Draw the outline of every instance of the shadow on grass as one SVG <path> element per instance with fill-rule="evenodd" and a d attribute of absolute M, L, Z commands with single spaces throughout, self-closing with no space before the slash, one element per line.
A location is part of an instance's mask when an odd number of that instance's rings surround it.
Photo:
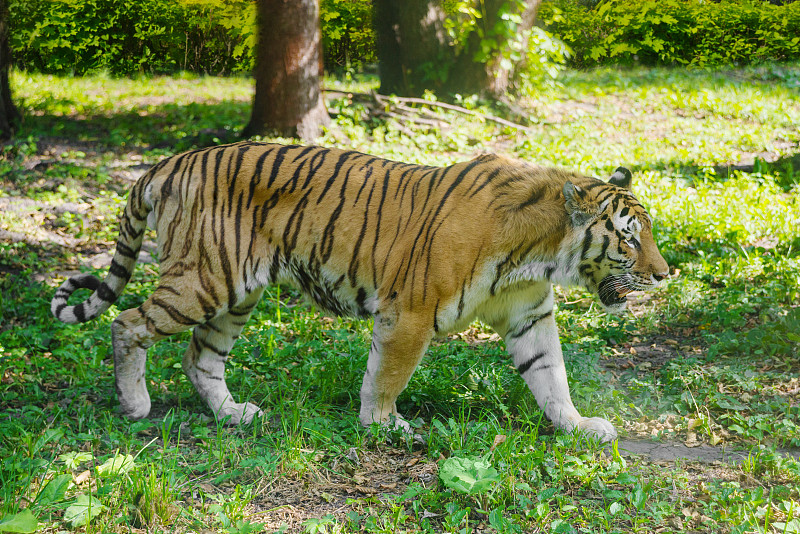
<path fill-rule="evenodd" d="M 796 63 L 777 63 L 739 68 L 723 68 L 693 69 L 688 77 L 685 69 L 668 67 L 656 68 L 626 67 L 618 66 L 580 71 L 575 71 L 569 76 L 569 80 L 581 83 L 587 83 L 599 90 L 628 89 L 632 87 L 669 87 L 688 93 L 706 89 L 740 88 L 744 85 L 751 85 L 767 91 L 785 89 L 800 94 L 800 65 Z"/>
<path fill-rule="evenodd" d="M 744 161 L 734 164 L 698 165 L 677 161 L 659 161 L 648 164 L 630 166 L 632 171 L 666 171 L 686 177 L 703 181 L 714 180 L 722 181 L 728 179 L 734 172 L 753 173 L 758 173 L 775 177 L 775 183 L 787 192 L 793 188 L 800 186 L 800 152 L 768 160 L 756 157 L 751 161 Z"/>
<path fill-rule="evenodd" d="M 240 132 L 248 120 L 251 105 L 246 102 L 229 102 L 149 105 L 140 109 L 89 115 L 58 115 L 46 113 L 28 112 L 18 138 L 30 137 L 39 138 L 41 144 L 92 151 L 142 151 L 162 149 L 177 152 L 197 147 L 233 142 L 241 139 Z"/>

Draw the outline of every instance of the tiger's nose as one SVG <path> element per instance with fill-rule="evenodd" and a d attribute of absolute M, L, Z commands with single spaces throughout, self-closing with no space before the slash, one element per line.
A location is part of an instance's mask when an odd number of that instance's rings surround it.
<path fill-rule="evenodd" d="M 656 282 L 660 282 L 666 278 L 668 277 L 668 272 L 663 272 L 661 273 L 652 273 L 652 277 L 654 278 Z"/>

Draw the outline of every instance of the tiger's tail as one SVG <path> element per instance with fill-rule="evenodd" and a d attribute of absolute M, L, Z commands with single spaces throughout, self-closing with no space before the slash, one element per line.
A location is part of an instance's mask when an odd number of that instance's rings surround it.
<path fill-rule="evenodd" d="M 147 181 L 147 177 L 152 175 L 152 171 L 137 182 L 131 190 L 125 209 L 119 220 L 120 229 L 115 251 L 108 273 L 103 281 L 93 275 L 85 273 L 74 276 L 65 281 L 56 291 L 51 302 L 51 312 L 60 321 L 72 324 L 85 322 L 96 318 L 109 309 L 122 293 L 132 274 L 141 248 L 148 215 L 151 208 L 145 205 L 142 193 Z M 72 293 L 79 288 L 93 289 L 92 295 L 77 305 L 68 305 L 67 301 Z"/>

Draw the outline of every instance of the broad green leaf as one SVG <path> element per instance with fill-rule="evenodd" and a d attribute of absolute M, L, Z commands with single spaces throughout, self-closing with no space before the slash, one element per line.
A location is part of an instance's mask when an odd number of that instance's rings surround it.
<path fill-rule="evenodd" d="M 9 516 L 5 516 L 0 519 L 0 532 L 23 533 L 31 533 L 36 531 L 38 527 L 38 520 L 29 509 L 26 509 L 21 512 Z"/>
<path fill-rule="evenodd" d="M 46 506 L 63 500 L 66 493 L 72 480 L 72 474 L 62 474 L 47 482 L 47 483 L 40 491 L 35 500 L 36 504 L 42 506 Z"/>
<path fill-rule="evenodd" d="M 461 492 L 473 495 L 482 493 L 500 480 L 498 472 L 492 467 L 488 460 L 452 457 L 443 461 L 440 470 L 440 477 L 446 486 Z"/>
<path fill-rule="evenodd" d="M 118 454 L 109 459 L 101 465 L 97 467 L 98 474 L 101 476 L 108 476 L 126 473 L 132 469 L 135 465 L 133 456 L 128 454 L 124 455 Z"/>
<path fill-rule="evenodd" d="M 64 520 L 69 523 L 74 527 L 78 527 L 86 525 L 92 519 L 103 512 L 106 508 L 99 500 L 92 496 L 81 494 L 77 498 L 75 503 L 67 508 L 64 515 Z"/>

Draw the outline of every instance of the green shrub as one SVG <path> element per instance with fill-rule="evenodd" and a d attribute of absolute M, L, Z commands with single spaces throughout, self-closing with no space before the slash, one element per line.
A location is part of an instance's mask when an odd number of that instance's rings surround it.
<path fill-rule="evenodd" d="M 376 61 L 375 35 L 372 23 L 372 0 L 322 0 L 320 5 L 325 67 L 329 72 L 342 68 Z"/>
<path fill-rule="evenodd" d="M 719 2 L 704 2 L 700 0 L 650 0 L 639 2 L 608 0 L 601 2 L 593 9 L 586 7 L 586 3 L 575 0 L 554 0 L 543 3 L 540 15 L 548 30 L 568 44 L 574 50 L 573 65 L 588 66 L 613 62 L 696 66 L 700 67 L 729 64 L 740 64 L 786 60 L 800 57 L 800 2 L 777 6 L 766 2 L 739 0 L 723 0 Z"/>
<path fill-rule="evenodd" d="M 115 75 L 127 75 L 140 72 L 155 73 L 174 72 L 180 70 L 218 74 L 250 70 L 252 63 L 254 12 L 252 1 L 244 0 L 174 0 L 165 2 L 160 0 L 12 0 L 10 4 L 11 22 L 11 46 L 15 64 L 24 69 L 52 73 L 84 73 L 104 70 Z"/>

